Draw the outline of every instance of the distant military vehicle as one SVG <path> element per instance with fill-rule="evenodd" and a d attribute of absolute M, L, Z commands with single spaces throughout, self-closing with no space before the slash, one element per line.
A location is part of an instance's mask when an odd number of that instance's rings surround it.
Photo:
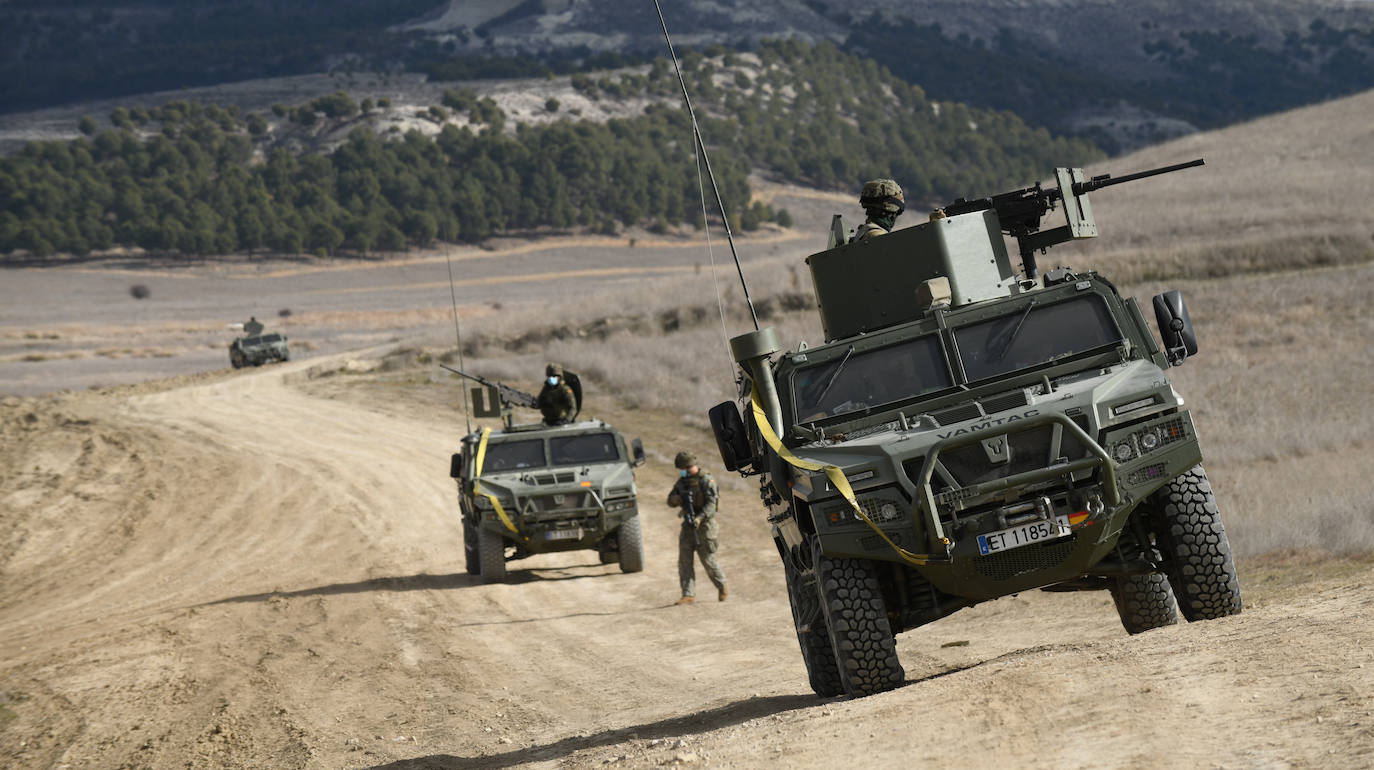
<path fill-rule="evenodd" d="M 472 389 L 476 417 L 502 417 L 504 428 L 474 431 L 463 438 L 460 451 L 451 456 L 450 476 L 456 480 L 464 534 L 466 571 L 489 583 L 505 580 L 508 561 L 538 554 L 578 550 L 597 550 L 602 564 L 619 563 L 622 573 L 640 572 L 645 566 L 633 468 L 643 464 L 646 456 L 638 438 L 628 445 L 620 433 L 602 420 L 586 420 L 550 425 L 543 422 L 516 425 L 513 416 L 515 406 L 536 408 L 536 397 L 500 383 L 445 367 L 484 386 Z M 581 385 L 571 371 L 566 375 L 581 410 Z"/>
<path fill-rule="evenodd" d="M 1032 187 L 977 200 L 960 199 L 931 214 L 931 221 L 862 243 L 845 243 L 843 221 L 832 222 L 831 248 L 808 257 L 826 343 L 782 352 L 770 327 L 730 340 L 739 367 L 744 416 L 731 401 L 711 409 L 710 417 L 725 468 L 760 477 L 760 492 L 784 568 L 797 635 L 812 687 L 821 696 L 870 694 L 897 686 L 905 676 L 895 651 L 894 634 L 937 620 L 967 606 L 1029 589 L 1110 591 L 1126 631 L 1137 633 L 1175 622 L 1179 609 L 1188 621 L 1217 618 L 1241 611 L 1241 594 L 1226 534 L 1205 473 L 1196 426 L 1166 372 L 1198 351 L 1189 314 L 1177 290 L 1153 298 L 1163 346 L 1157 343 L 1139 307 L 1102 275 L 1060 267 L 1039 276 L 1035 253 L 1060 243 L 1098 235 L 1086 193 L 1099 188 L 1196 165 L 1199 161 L 1122 177 L 1084 177 L 1080 169 L 1057 169 L 1057 188 Z M 1025 275 L 1014 274 L 1002 232 L 1017 240 Z M 1058 207 L 1063 225 L 1042 231 L 1040 220 Z"/>
<path fill-rule="evenodd" d="M 253 317 L 243 324 L 244 336 L 235 339 L 229 346 L 229 354 L 231 365 L 237 369 L 247 365 L 257 366 L 278 361 L 288 361 L 290 357 L 287 336 L 277 333 L 264 333 L 264 326 Z"/>

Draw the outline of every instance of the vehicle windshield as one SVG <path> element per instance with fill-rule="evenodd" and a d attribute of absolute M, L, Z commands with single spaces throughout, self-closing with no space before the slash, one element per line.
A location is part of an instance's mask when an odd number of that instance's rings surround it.
<path fill-rule="evenodd" d="M 1094 293 L 1052 304 L 1036 305 L 1034 299 L 1007 315 L 957 328 L 953 332 L 956 348 L 968 381 L 975 382 L 1046 364 L 1057 360 L 1118 344 L 1122 338 L 1102 298 Z"/>
<path fill-rule="evenodd" d="M 483 461 L 482 473 L 507 471 L 545 466 L 544 443 L 542 439 L 528 439 L 524 440 L 488 444 Z"/>
<path fill-rule="evenodd" d="M 568 465 L 598 463 L 615 461 L 619 459 L 619 453 L 614 436 L 608 432 L 582 435 L 550 438 L 551 465 Z"/>
<path fill-rule="evenodd" d="M 281 341 L 281 337 L 277 334 L 273 333 L 274 334 L 263 335 L 258 341 L 261 343 L 274 343 L 278 341 Z"/>
<path fill-rule="evenodd" d="M 883 406 L 953 386 L 953 382 L 937 337 L 929 335 L 886 347 L 857 352 L 851 346 L 839 357 L 798 370 L 792 376 L 793 403 L 798 422 L 806 423 L 854 411 Z"/>

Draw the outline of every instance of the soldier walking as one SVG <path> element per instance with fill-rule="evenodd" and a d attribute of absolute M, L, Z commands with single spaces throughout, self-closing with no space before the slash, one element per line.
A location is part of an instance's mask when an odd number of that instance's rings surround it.
<path fill-rule="evenodd" d="M 693 454 L 683 451 L 675 456 L 675 465 L 680 475 L 668 497 L 667 505 L 680 509 L 683 520 L 679 540 L 679 574 L 682 596 L 675 604 L 684 605 L 695 602 L 695 581 L 694 560 L 699 557 L 708 577 L 717 589 L 719 602 L 726 600 L 728 593 L 725 576 L 716 559 L 718 530 L 716 517 L 719 493 L 717 484 L 708 473 L 700 469 Z"/>

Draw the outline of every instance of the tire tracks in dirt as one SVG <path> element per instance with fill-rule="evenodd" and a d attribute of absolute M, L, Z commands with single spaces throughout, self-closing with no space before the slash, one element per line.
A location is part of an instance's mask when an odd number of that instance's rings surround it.
<path fill-rule="evenodd" d="M 728 767 L 828 767 L 862 758 L 876 766 L 906 765 L 914 755 L 949 766 L 1356 766 L 1374 756 L 1374 655 L 1370 647 L 1370 566 L 1265 593 L 1240 616 L 1126 637 L 1105 594 L 1026 594 L 976 607 L 898 638 L 908 681 L 898 690 L 859 700 L 818 700 L 807 689 L 775 554 L 747 483 L 724 483 L 723 561 L 731 580 L 732 601 L 673 609 L 677 521 L 657 503 L 672 470 L 657 460 L 638 472 L 648 570 L 625 576 L 588 553 L 553 555 L 513 563 L 511 583 L 485 586 L 462 571 L 461 535 L 446 458 L 460 432 L 452 416 L 403 402 L 369 406 L 293 385 L 311 368 L 342 366 L 346 357 L 320 358 L 119 397 L 86 396 L 67 412 L 38 410 L 36 427 L 6 455 L 6 502 L 27 534 L 5 561 L 0 606 L 0 691 L 21 694 L 0 732 L 0 765 L 13 766 L 389 767 L 394 768 L 653 766 L 681 761 Z M 608 409 L 614 421 L 654 447 L 708 447 L 675 416 Z"/>

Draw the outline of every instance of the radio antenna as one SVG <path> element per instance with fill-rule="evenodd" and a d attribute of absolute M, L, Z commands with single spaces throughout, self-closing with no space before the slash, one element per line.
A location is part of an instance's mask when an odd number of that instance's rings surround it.
<path fill-rule="evenodd" d="M 679 83 L 686 108 L 690 117 L 696 148 L 703 162 L 712 187 L 730 248 L 742 286 L 745 300 L 748 307 L 755 330 L 759 329 L 758 318 L 742 270 L 729 222 L 717 182 L 710 164 L 706 149 L 674 47 L 671 41 L 659 0 L 653 0 Z"/>
<path fill-rule="evenodd" d="M 448 272 L 449 282 L 457 342 L 457 350 L 459 358 L 460 369 L 467 370 L 464 360 L 463 345 L 461 339 L 461 331 L 456 300 L 456 292 L 451 261 L 451 256 L 446 249 L 445 253 Z M 473 431 L 472 430 L 467 387 L 460 385 L 461 394 L 467 434 Z"/>

